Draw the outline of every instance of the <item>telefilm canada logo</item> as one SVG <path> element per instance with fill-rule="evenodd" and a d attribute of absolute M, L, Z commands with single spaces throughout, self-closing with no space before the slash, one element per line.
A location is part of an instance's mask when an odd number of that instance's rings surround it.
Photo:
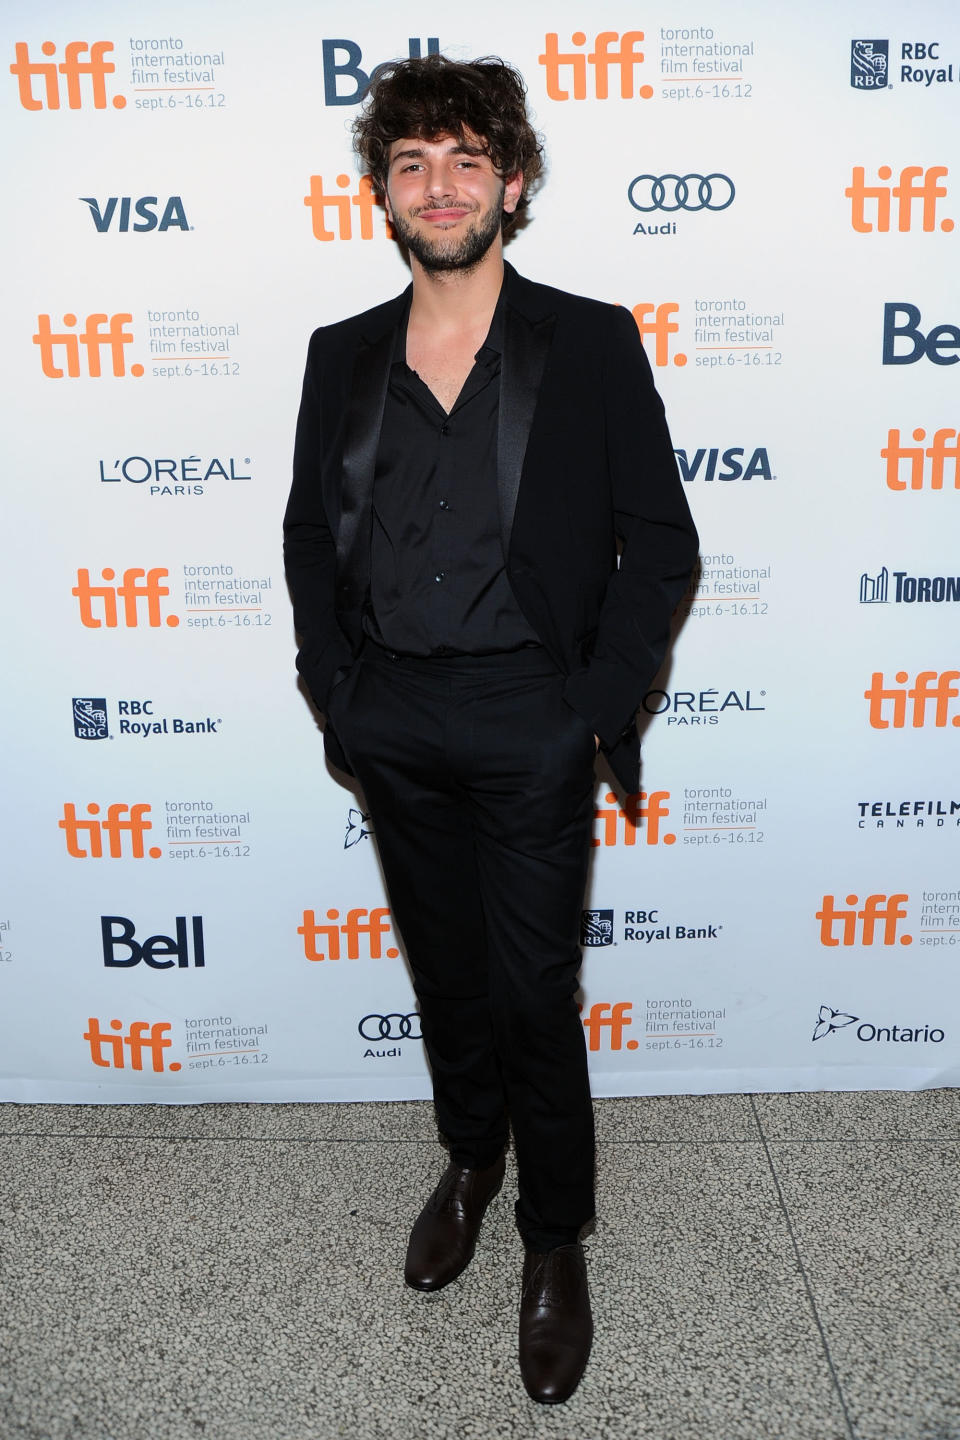
<path fill-rule="evenodd" d="M 841 1031 L 848 1031 L 861 1043 L 877 1043 L 940 1044 L 945 1038 L 945 1030 L 927 1022 L 908 1025 L 894 1024 L 876 1024 L 844 1011 L 835 1009 L 829 1005 L 821 1005 L 811 1038 L 814 1042 Z M 850 1029 L 856 1024 L 856 1031 Z"/>

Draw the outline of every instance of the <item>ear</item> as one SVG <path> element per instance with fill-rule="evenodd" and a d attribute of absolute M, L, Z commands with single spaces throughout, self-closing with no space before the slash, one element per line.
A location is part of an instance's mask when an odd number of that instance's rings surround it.
<path fill-rule="evenodd" d="M 513 213 L 516 209 L 523 190 L 523 171 L 518 171 L 515 175 L 506 180 L 503 201 L 503 210 L 507 213 Z"/>

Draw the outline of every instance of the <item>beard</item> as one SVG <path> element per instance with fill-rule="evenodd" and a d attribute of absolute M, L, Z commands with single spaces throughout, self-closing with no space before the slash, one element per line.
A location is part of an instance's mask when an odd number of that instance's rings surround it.
<path fill-rule="evenodd" d="M 406 218 L 394 213 L 391 222 L 398 239 L 426 271 L 433 273 L 470 270 L 479 264 L 490 248 L 501 229 L 503 190 L 500 198 L 480 220 L 472 225 L 464 235 L 447 239 L 443 232 L 437 232 L 437 237 L 433 239 L 412 228 Z"/>

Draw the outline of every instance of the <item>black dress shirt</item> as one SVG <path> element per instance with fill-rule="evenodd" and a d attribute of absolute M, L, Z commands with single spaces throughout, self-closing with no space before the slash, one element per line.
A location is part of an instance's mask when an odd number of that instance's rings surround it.
<path fill-rule="evenodd" d="M 516 602 L 506 574 L 499 522 L 497 483 L 497 440 L 503 329 L 503 291 L 489 333 L 449 415 L 406 360 L 406 316 L 398 328 L 377 455 L 373 497 L 370 601 L 363 627 L 374 641 L 397 653 L 422 657 L 506 652 L 539 642 Z"/>

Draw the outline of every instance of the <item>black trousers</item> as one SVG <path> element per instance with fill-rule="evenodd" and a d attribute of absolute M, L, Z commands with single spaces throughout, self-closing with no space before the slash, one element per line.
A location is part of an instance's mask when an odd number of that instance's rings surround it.
<path fill-rule="evenodd" d="M 371 815 L 392 909 L 412 971 L 439 1122 L 456 1164 L 484 1168 L 502 1151 L 512 1122 L 518 1170 L 517 1223 L 526 1245 L 541 1250 L 572 1242 L 593 1213 L 594 1137 L 583 1028 L 575 999 L 581 957 L 578 941 L 593 812 L 595 742 L 589 727 L 562 699 L 563 678 L 544 651 L 532 648 L 497 656 L 418 660 L 392 656 L 368 643 L 354 670 L 332 693 L 329 717 L 362 787 Z"/>

